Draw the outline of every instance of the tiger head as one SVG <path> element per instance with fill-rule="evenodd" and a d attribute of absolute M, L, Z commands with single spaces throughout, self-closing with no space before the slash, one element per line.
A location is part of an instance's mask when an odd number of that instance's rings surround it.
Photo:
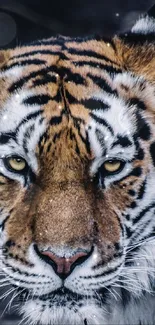
<path fill-rule="evenodd" d="M 154 86 L 143 77 L 124 71 L 122 60 L 116 53 L 113 43 L 106 43 L 101 40 L 75 40 L 60 37 L 43 41 L 29 46 L 1 52 L 0 93 L 0 235 L 1 255 L 0 264 L 7 281 L 12 284 L 22 299 L 20 303 L 21 310 L 30 323 L 53 324 L 107 324 L 112 315 L 113 306 L 117 306 L 116 295 L 121 295 L 124 290 L 138 299 L 144 292 L 150 290 L 154 274 L 153 270 L 155 259 L 148 257 L 154 254 L 153 242 L 155 225 L 154 213 L 155 177 L 155 101 Z M 115 46 L 121 41 L 115 40 Z"/>

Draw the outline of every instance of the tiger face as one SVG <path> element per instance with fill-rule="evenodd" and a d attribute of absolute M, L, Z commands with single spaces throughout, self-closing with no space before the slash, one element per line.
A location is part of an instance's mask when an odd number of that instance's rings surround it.
<path fill-rule="evenodd" d="M 155 205 L 154 199 L 155 187 L 155 154 L 154 107 L 155 103 L 154 86 L 143 77 L 124 71 L 123 58 L 116 53 L 115 46 L 121 47 L 119 38 L 108 44 L 101 40 L 74 40 L 62 37 L 43 41 L 29 46 L 1 53 L 0 94 L 0 237 L 1 256 L 0 263 L 6 280 L 14 286 L 15 292 L 19 291 L 21 312 L 30 324 L 124 324 L 124 318 L 127 324 L 144 321 L 145 316 L 140 312 L 144 303 L 143 296 L 148 292 L 149 308 L 154 301 L 149 292 L 153 290 L 154 269 L 155 265 L 154 253 Z M 153 308 L 145 314 L 153 319 Z M 136 300 L 137 308 L 135 315 L 131 315 Z M 124 296 L 129 298 L 126 304 Z"/>

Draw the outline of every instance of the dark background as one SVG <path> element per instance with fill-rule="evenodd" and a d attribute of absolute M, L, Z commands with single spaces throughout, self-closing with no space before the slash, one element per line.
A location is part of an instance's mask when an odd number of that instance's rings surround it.
<path fill-rule="evenodd" d="M 0 0 L 0 48 L 5 48 L 17 46 L 30 42 L 34 40 L 49 37 L 58 34 L 69 36 L 78 36 L 94 34 L 99 34 L 105 36 L 112 36 L 117 33 L 128 31 L 139 16 L 149 11 L 150 15 L 155 16 L 155 0 L 73 0 L 11 0 Z M 0 325 L 16 325 L 20 322 L 18 316 L 11 310 L 6 309 L 4 316 L 0 320 Z M 10 295 L 5 299 L 0 299 L 0 317 L 12 296 Z M 0 288 L 0 298 L 3 294 L 5 289 Z"/>
<path fill-rule="evenodd" d="M 73 36 L 78 36 L 92 34 L 101 34 L 106 36 L 110 36 L 116 33 L 127 31 L 139 16 L 149 10 L 155 2 L 155 0 L 62 0 L 0 0 L 0 47 L 5 48 L 10 46 L 14 46 L 29 42 L 39 38 L 47 37 L 58 34 Z"/>

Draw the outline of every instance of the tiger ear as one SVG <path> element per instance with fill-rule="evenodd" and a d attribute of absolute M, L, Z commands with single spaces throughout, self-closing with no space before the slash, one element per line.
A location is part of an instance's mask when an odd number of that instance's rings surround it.
<path fill-rule="evenodd" d="M 155 77 L 155 58 L 154 54 L 155 50 L 154 44 L 155 34 L 155 19 L 147 15 L 140 18 L 135 24 L 130 31 L 123 34 L 118 37 L 115 37 L 116 43 L 117 52 L 120 56 L 120 62 L 122 62 L 123 67 L 125 67 L 127 71 L 134 73 L 137 75 L 142 76 L 147 80 L 154 83 Z"/>
<path fill-rule="evenodd" d="M 119 74 L 114 77 L 114 87 L 118 92 L 121 97 L 127 101 L 136 105 L 142 109 L 147 109 L 155 113 L 155 91 L 153 85 L 144 78 L 142 77 L 138 77 L 130 73 L 122 73 L 124 74 Z"/>

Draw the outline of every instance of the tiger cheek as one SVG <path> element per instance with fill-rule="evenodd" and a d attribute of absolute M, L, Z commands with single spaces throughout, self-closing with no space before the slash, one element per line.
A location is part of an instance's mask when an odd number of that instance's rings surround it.
<path fill-rule="evenodd" d="M 25 191 L 21 190 L 19 190 L 18 195 L 15 200 L 14 203 L 13 207 L 10 213 L 9 218 L 6 224 L 7 237 L 12 240 L 16 243 L 20 243 L 20 245 L 28 249 L 29 246 L 32 242 L 32 233 L 33 215 L 32 208 L 30 213 L 31 201 L 27 202 L 25 199 Z"/>
<path fill-rule="evenodd" d="M 99 233 L 99 238 L 102 244 L 103 243 L 105 242 L 113 244 L 116 242 L 119 242 L 121 235 L 121 230 L 120 225 L 117 214 L 116 213 L 113 209 L 112 202 L 105 196 L 104 201 L 103 199 L 97 200 L 96 207 L 96 220 L 98 225 Z"/>
<path fill-rule="evenodd" d="M 4 208 L 4 206 L 7 210 L 12 209 L 19 194 L 21 189 L 20 188 L 19 183 L 15 181 L 12 181 L 8 180 L 4 177 L 0 176 L 0 207 Z"/>

